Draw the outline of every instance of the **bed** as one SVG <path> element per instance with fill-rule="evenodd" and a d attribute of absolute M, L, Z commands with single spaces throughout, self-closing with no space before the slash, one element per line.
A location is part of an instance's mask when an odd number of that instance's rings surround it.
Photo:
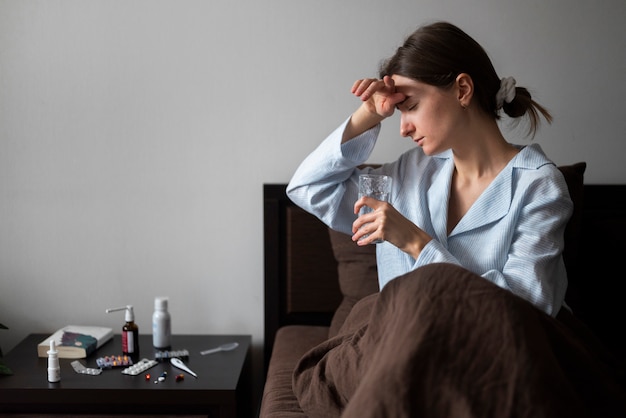
<path fill-rule="evenodd" d="M 623 345 L 621 341 L 624 319 L 616 289 L 621 256 L 626 248 L 626 185 L 583 185 L 584 163 L 560 167 L 566 178 L 576 208 L 566 231 L 565 257 L 570 283 L 566 300 L 577 315 L 562 314 L 554 320 L 508 292 L 451 265 L 433 265 L 395 280 L 378 293 L 374 247 L 357 247 L 347 236 L 332 230 L 290 202 L 285 193 L 286 184 L 264 184 L 265 308 L 265 384 L 259 412 L 259 418 L 419 416 L 491 417 L 510 416 L 626 416 Z"/>

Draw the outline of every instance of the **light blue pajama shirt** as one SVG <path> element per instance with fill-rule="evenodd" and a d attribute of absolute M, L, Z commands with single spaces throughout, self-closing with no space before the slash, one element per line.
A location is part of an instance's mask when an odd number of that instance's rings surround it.
<path fill-rule="evenodd" d="M 447 210 L 454 164 L 451 151 L 427 157 L 419 146 L 404 153 L 395 161 L 376 168 L 356 168 L 368 160 L 380 132 L 380 125 L 341 145 L 341 140 L 348 119 L 313 151 L 298 167 L 287 188 L 288 197 L 299 206 L 316 216 L 333 229 L 351 234 L 352 224 L 356 218 L 353 208 L 358 196 L 358 175 L 364 172 L 387 174 L 393 177 L 390 201 L 394 208 L 433 238 L 416 259 L 387 242 L 377 244 L 376 251 L 380 290 L 392 279 L 427 264 L 441 262 L 458 264 L 527 300 L 550 315 L 555 316 L 563 305 L 567 284 L 567 277 L 562 255 L 564 244 L 564 230 L 573 210 L 573 205 L 563 176 L 555 164 L 548 159 L 538 144 L 525 145 L 485 190 L 451 232 L 447 234 Z"/>

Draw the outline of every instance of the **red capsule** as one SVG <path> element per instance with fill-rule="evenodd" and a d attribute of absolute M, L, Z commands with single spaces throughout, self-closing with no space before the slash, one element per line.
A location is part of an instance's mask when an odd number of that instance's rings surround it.
<path fill-rule="evenodd" d="M 181 373 L 176 376 L 175 381 L 178 382 L 184 380 L 184 374 Z"/>

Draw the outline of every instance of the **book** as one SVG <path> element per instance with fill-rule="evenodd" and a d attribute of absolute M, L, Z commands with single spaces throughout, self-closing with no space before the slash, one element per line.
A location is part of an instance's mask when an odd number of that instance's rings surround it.
<path fill-rule="evenodd" d="M 76 325 L 68 325 L 56 331 L 38 344 L 37 348 L 39 357 L 48 357 L 47 351 L 50 349 L 50 340 L 54 339 L 59 358 L 68 358 L 73 359 L 84 358 L 93 353 L 98 348 L 108 341 L 113 337 L 113 329 L 109 327 Z"/>

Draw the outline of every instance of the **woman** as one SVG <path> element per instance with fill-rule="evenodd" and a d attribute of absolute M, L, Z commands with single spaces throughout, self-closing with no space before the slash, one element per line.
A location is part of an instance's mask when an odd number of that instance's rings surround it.
<path fill-rule="evenodd" d="M 515 145 L 503 136 L 497 123 L 502 111 L 512 118 L 527 117 L 530 135 L 535 135 L 542 115 L 550 123 L 551 115 L 533 99 L 525 88 L 516 86 L 513 78 L 500 79 L 483 48 L 463 31 L 449 23 L 437 22 L 416 30 L 380 69 L 380 78 L 366 78 L 354 82 L 352 93 L 361 99 L 361 106 L 311 154 L 300 165 L 288 186 L 288 195 L 297 204 L 318 217 L 332 228 L 351 234 L 358 245 L 367 245 L 377 240 L 385 240 L 376 246 L 380 289 L 395 278 L 425 265 L 441 262 L 456 264 L 525 299 L 551 316 L 555 316 L 564 304 L 567 280 L 563 258 L 564 230 L 573 208 L 563 176 L 537 144 L 525 146 Z M 401 113 L 400 134 L 414 141 L 417 146 L 390 163 L 377 168 L 359 168 L 369 157 L 374 147 L 382 122 L 397 110 Z M 358 199 L 358 175 L 365 171 L 393 176 L 393 187 L 389 203 L 366 197 Z M 371 207 L 374 212 L 356 217 L 361 206 Z"/>
<path fill-rule="evenodd" d="M 527 116 L 530 136 L 536 133 L 541 116 L 551 122 L 550 115 L 510 78 L 500 80 L 484 50 L 474 40 L 454 25 L 441 22 L 418 28 L 381 68 L 379 79 L 359 79 L 351 89 L 363 104 L 300 165 L 287 188 L 291 199 L 335 229 L 349 233 L 359 246 L 383 239 L 376 247 L 380 292 L 359 300 L 336 335 L 308 351 L 299 361 L 291 379 L 300 408 L 310 417 L 523 417 L 623 417 L 626 413 L 625 392 L 616 381 L 622 370 L 605 361 L 601 350 L 596 352 L 564 304 L 567 279 L 563 260 L 564 230 L 574 208 L 563 177 L 537 144 L 518 146 L 506 140 L 496 124 L 502 112 L 515 119 Z M 360 169 L 375 145 L 381 122 L 398 110 L 401 114 L 400 132 L 418 145 L 393 162 L 374 169 Z M 364 171 L 386 174 L 394 178 L 390 203 L 357 196 L 358 175 Z M 373 208 L 374 212 L 356 217 L 363 205 Z"/>

